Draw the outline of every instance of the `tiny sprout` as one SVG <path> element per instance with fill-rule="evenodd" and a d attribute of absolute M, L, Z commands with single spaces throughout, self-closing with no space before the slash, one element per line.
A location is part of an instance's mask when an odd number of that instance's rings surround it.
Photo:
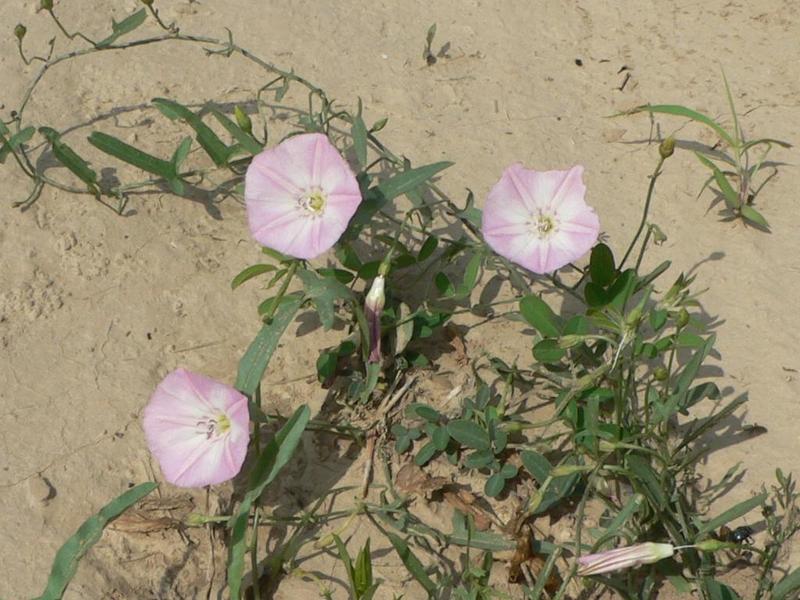
<path fill-rule="evenodd" d="M 21 41 L 25 36 L 27 32 L 27 28 L 22 24 L 17 24 L 15 28 L 14 29 L 14 34 L 17 39 Z"/>
<path fill-rule="evenodd" d="M 675 146 L 675 139 L 671 136 L 669 136 L 660 144 L 659 149 L 659 153 L 662 159 L 666 159 L 673 155 Z"/>

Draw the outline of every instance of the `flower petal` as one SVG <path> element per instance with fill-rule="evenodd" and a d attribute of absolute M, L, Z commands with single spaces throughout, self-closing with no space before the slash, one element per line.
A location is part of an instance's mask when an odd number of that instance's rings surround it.
<path fill-rule="evenodd" d="M 347 163 L 324 134 L 303 134 L 288 138 L 274 148 L 266 150 L 255 157 L 248 168 L 245 183 L 245 196 L 249 226 L 253 237 L 262 244 L 297 258 L 311 259 L 330 249 L 341 237 L 362 199 L 357 181 Z M 312 193 L 321 193 L 326 203 L 319 213 L 315 214 L 302 207 L 303 199 Z"/>
<path fill-rule="evenodd" d="M 196 373 L 179 369 L 167 375 L 157 387 L 144 411 L 143 426 L 149 449 L 158 461 L 167 481 L 182 487 L 199 487 L 216 484 L 232 478 L 239 472 L 244 461 L 249 440 L 249 417 L 246 397 L 231 387 Z"/>

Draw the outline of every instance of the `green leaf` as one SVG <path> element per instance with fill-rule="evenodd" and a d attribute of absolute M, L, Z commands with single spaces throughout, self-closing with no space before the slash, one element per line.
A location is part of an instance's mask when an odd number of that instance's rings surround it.
<path fill-rule="evenodd" d="M 446 449 L 450 439 L 450 435 L 448 430 L 446 426 L 438 426 L 434 431 L 431 439 L 434 445 L 438 451 L 443 451 Z"/>
<path fill-rule="evenodd" d="M 391 200 L 401 195 L 418 187 L 448 167 L 452 166 L 452 162 L 445 161 L 407 170 L 381 182 L 376 189 L 381 193 L 384 202 Z"/>
<path fill-rule="evenodd" d="M 93 132 L 88 139 L 91 144 L 103 152 L 148 172 L 168 180 L 176 178 L 177 174 L 173 164 L 142 151 L 114 137 L 101 132 Z"/>
<path fill-rule="evenodd" d="M 615 261 L 611 250 L 606 244 L 600 243 L 592 248 L 589 268 L 591 280 L 598 285 L 605 287 L 612 283 L 616 275 Z"/>
<path fill-rule="evenodd" d="M 535 295 L 527 295 L 520 302 L 520 311 L 524 319 L 538 331 L 543 337 L 558 337 L 561 333 L 561 320 L 541 298 Z"/>
<path fill-rule="evenodd" d="M 406 568 L 414 578 L 425 590 L 428 594 L 430 598 L 435 598 L 438 589 L 435 583 L 431 580 L 422 564 L 416 557 L 410 549 L 405 540 L 390 532 L 385 533 Z"/>
<path fill-rule="evenodd" d="M 539 362 L 545 364 L 556 364 L 567 355 L 567 351 L 560 347 L 558 339 L 553 338 L 549 338 L 539 341 L 533 348 L 532 353 L 534 358 Z"/>
<path fill-rule="evenodd" d="M 217 109 L 212 107 L 209 111 L 231 135 L 245 150 L 253 155 L 259 154 L 263 149 L 262 145 L 248 132 L 244 131 L 240 126 Z"/>
<path fill-rule="evenodd" d="M 250 510 L 267 486 L 275 479 L 282 468 L 288 463 L 301 439 L 304 430 L 310 418 L 310 411 L 306 405 L 300 407 L 270 441 L 255 461 L 249 477 L 247 492 L 236 512 L 227 523 L 231 533 L 227 576 L 231 600 L 239 600 L 241 592 L 241 584 L 244 565 L 244 557 L 247 549 L 246 540 Z"/>
<path fill-rule="evenodd" d="M 118 38 L 132 32 L 137 28 L 145 21 L 147 13 L 146 9 L 142 8 L 119 22 L 112 20 L 112 34 L 95 45 L 99 48 L 107 47 L 114 43 Z"/>
<path fill-rule="evenodd" d="M 452 516 L 453 531 L 448 537 L 449 542 L 456 545 L 495 552 L 515 549 L 516 543 L 514 540 L 503 537 L 495 533 L 476 531 L 477 530 L 470 531 L 464 514 L 456 510 Z"/>
<path fill-rule="evenodd" d="M 359 600 L 356 591 L 355 572 L 351 558 L 345 545 L 337 534 L 333 533 L 333 538 L 338 550 L 340 559 L 345 567 L 347 574 L 351 592 L 351 600 Z"/>
<path fill-rule="evenodd" d="M 745 204 L 741 206 L 740 210 L 743 217 L 749 221 L 763 228 L 767 229 L 769 228 L 769 224 L 766 219 L 762 216 L 760 212 L 750 206 Z"/>
<path fill-rule="evenodd" d="M 417 256 L 417 261 L 422 262 L 428 259 L 435 251 L 438 245 L 439 240 L 435 235 L 430 235 L 423 244 Z"/>
<path fill-rule="evenodd" d="M 69 583 L 77 570 L 79 561 L 101 537 L 103 531 L 107 524 L 119 516 L 131 506 L 156 489 L 157 483 L 148 482 L 136 486 L 122 494 L 105 506 L 95 515 L 86 520 L 72 537 L 68 539 L 56 554 L 44 593 L 36 600 L 60 600 Z"/>
<path fill-rule="evenodd" d="M 718 123 L 709 117 L 703 114 L 683 106 L 677 105 L 643 105 L 621 114 L 632 114 L 640 112 L 647 112 L 653 114 L 666 114 L 688 118 L 712 128 L 725 142 L 731 146 L 735 146 L 736 144 L 732 136 Z"/>
<path fill-rule="evenodd" d="M 356 563 L 354 573 L 354 584 L 357 600 L 363 600 L 367 592 L 373 585 L 373 578 L 369 537 L 356 558 Z"/>
<path fill-rule="evenodd" d="M 365 124 L 362 117 L 362 105 L 360 97 L 358 103 L 358 110 L 357 115 L 353 117 L 352 122 L 351 132 L 355 154 L 361 169 L 365 168 L 367 164 L 367 132 Z"/>
<path fill-rule="evenodd" d="M 500 495 L 504 488 L 507 480 L 499 473 L 495 473 L 488 478 L 485 484 L 484 493 L 489 497 L 494 498 Z"/>
<path fill-rule="evenodd" d="M 432 441 L 425 444 L 416 454 L 414 459 L 414 463 L 418 466 L 423 466 L 429 462 L 438 452 L 435 444 Z"/>
<path fill-rule="evenodd" d="M 628 501 L 621 511 L 614 518 L 594 545 L 598 548 L 606 541 L 612 539 L 622 527 L 626 524 L 629 519 L 639 511 L 645 500 L 644 496 L 640 494 L 635 494 L 630 497 Z"/>
<path fill-rule="evenodd" d="M 728 586 L 711 578 L 704 578 L 705 585 L 709 593 L 710 600 L 740 600 L 740 597 L 737 592 Z"/>
<path fill-rule="evenodd" d="M 658 511 L 666 509 L 668 505 L 668 500 L 665 494 L 661 483 L 647 460 L 641 456 L 633 454 L 628 456 L 626 462 L 627 466 L 635 477 L 634 482 L 641 485 L 645 494 L 649 499 L 653 507 Z"/>
<path fill-rule="evenodd" d="M 772 600 L 782 600 L 790 593 L 800 588 L 800 567 L 791 572 L 776 583 L 772 590 Z"/>
<path fill-rule="evenodd" d="M 238 372 L 235 387 L 248 396 L 252 397 L 260 383 L 264 373 L 274 352 L 277 348 L 281 336 L 293 319 L 295 314 L 304 300 L 301 294 L 284 297 L 287 301 L 281 304 L 271 321 L 263 325 L 262 329 L 250 345 L 238 365 Z"/>
<path fill-rule="evenodd" d="M 192 142 L 191 138 L 187 136 L 183 138 L 183 139 L 173 154 L 171 161 L 176 172 L 179 172 L 182 164 L 184 162 L 190 151 Z"/>
<path fill-rule="evenodd" d="M 333 278 L 321 278 L 309 270 L 301 269 L 296 272 L 303 284 L 306 296 L 312 299 L 323 327 L 327 330 L 333 328 L 335 317 L 335 301 L 340 300 L 353 300 L 354 296 L 350 289 Z"/>
<path fill-rule="evenodd" d="M 485 450 L 490 448 L 490 440 L 487 432 L 475 423 L 466 419 L 457 419 L 450 422 L 447 427 L 450 436 L 463 445 L 476 450 Z"/>
<path fill-rule="evenodd" d="M 434 282 L 439 294 L 443 297 L 452 297 L 455 293 L 455 287 L 452 283 L 447 275 L 443 272 L 438 272 L 434 278 Z"/>
<path fill-rule="evenodd" d="M 172 120 L 179 119 L 184 120 L 196 133 L 198 142 L 217 166 L 224 166 L 227 162 L 232 153 L 232 149 L 227 146 L 216 134 L 213 130 L 204 123 L 200 117 L 188 108 L 174 101 L 163 98 L 155 98 L 151 101 L 163 114 Z"/>
<path fill-rule="evenodd" d="M 48 141 L 51 145 L 54 156 L 68 169 L 86 184 L 96 195 L 98 192 L 97 187 L 97 176 L 94 170 L 89 167 L 89 163 L 72 150 L 68 145 L 61 141 L 59 133 L 53 129 L 48 127 L 42 127 L 38 130 Z"/>
<path fill-rule="evenodd" d="M 36 131 L 36 129 L 32 126 L 27 127 L 10 137 L 10 139 L 5 139 L 9 131 L 3 123 L 3 131 L 0 131 L 0 142 L 4 142 L 0 147 L 0 164 L 3 164 L 9 153 L 30 140 Z"/>
<path fill-rule="evenodd" d="M 532 450 L 525 450 L 520 455 L 523 465 L 541 486 L 549 476 L 552 469 L 550 462 L 541 454 Z"/>
<path fill-rule="evenodd" d="M 231 283 L 231 289 L 235 289 L 247 281 L 259 275 L 277 270 L 277 266 L 266 264 L 255 264 L 246 268 L 234 277 Z"/>
<path fill-rule="evenodd" d="M 462 282 L 456 291 L 455 297 L 466 297 L 470 295 L 476 284 L 478 279 L 483 257 L 482 253 L 475 253 L 470 259 L 464 271 L 464 276 Z"/>
<path fill-rule="evenodd" d="M 698 152 L 694 153 L 702 163 L 711 170 L 715 181 L 721 192 L 728 208 L 732 210 L 736 210 L 740 208 L 740 200 L 738 195 L 733 188 L 723 172 L 712 162 L 707 158 Z"/>
<path fill-rule="evenodd" d="M 752 510 L 760 506 L 766 501 L 768 494 L 762 493 L 739 503 L 712 519 L 700 525 L 695 540 L 701 539 L 704 535 L 716 530 L 727 523 L 743 516 Z"/>

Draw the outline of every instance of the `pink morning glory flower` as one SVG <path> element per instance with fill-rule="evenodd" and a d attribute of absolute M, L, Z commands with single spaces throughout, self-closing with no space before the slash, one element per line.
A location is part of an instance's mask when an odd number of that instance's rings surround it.
<path fill-rule="evenodd" d="M 167 481 L 181 487 L 200 487 L 220 483 L 234 477 L 241 469 L 247 450 L 249 438 L 249 419 L 247 398 L 232 387 L 184 369 L 177 369 L 166 376 L 157 387 L 144 411 L 143 427 L 149 449 L 158 461 Z"/>
<path fill-rule="evenodd" d="M 583 166 L 575 166 L 566 171 L 536 171 L 527 169 L 518 163 L 508 167 L 489 193 L 484 207 L 482 230 L 485 241 L 498 254 L 538 274 L 550 273 L 581 257 L 595 244 L 599 231 L 599 220 L 595 211 L 584 202 L 585 186 L 582 181 Z"/>
<path fill-rule="evenodd" d="M 677 548 L 667 543 L 646 542 L 579 557 L 578 562 L 579 566 L 578 575 L 585 576 L 595 575 L 657 562 L 661 560 L 672 556 Z"/>
<path fill-rule="evenodd" d="M 356 178 L 347 163 L 325 135 L 314 133 L 290 137 L 275 147 L 264 151 L 254 157 L 246 172 L 245 195 L 248 221 L 251 233 L 258 243 L 299 259 L 311 259 L 330 249 L 341 237 L 362 199 Z"/>

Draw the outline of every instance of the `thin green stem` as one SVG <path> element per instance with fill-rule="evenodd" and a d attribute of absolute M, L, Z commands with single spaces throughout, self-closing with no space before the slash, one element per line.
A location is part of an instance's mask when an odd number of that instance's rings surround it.
<path fill-rule="evenodd" d="M 660 157 L 659 161 L 653 173 L 650 178 L 650 181 L 640 224 L 634 237 L 620 263 L 618 268 L 621 271 L 637 242 L 646 224 L 652 198 L 655 187 L 656 181 L 661 172 L 661 168 L 666 158 Z"/>

